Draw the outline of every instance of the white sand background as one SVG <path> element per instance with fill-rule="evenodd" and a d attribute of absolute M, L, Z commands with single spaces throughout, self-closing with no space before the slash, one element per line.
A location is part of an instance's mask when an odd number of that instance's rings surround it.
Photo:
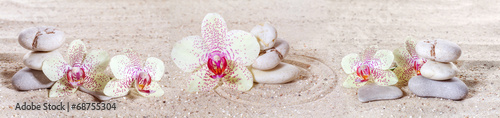
<path fill-rule="evenodd" d="M 331 1 L 319 0 L 297 0 L 279 1 L 257 0 L 232 1 L 206 0 L 134 1 L 121 0 L 113 2 L 107 1 L 76 0 L 72 1 L 40 0 L 31 1 L 21 0 L 0 0 L 0 117 L 53 117 L 57 116 L 70 117 L 93 116 L 116 117 L 120 116 L 145 117 L 303 117 L 311 116 L 322 117 L 492 117 L 499 117 L 500 111 L 500 66 L 500 2 L 493 0 L 476 1 L 472 0 L 421 1 L 395 0 L 335 0 Z M 55 26 L 66 33 L 66 42 L 59 50 L 64 56 L 70 42 L 74 40 L 83 40 L 89 50 L 102 49 L 113 55 L 123 54 L 122 48 L 133 48 L 145 59 L 149 57 L 157 57 L 165 62 L 165 74 L 160 82 L 165 93 L 161 98 L 146 98 L 130 96 L 113 99 L 104 103 L 116 103 L 118 109 L 109 111 L 26 111 L 14 110 L 16 103 L 28 102 L 41 103 L 75 103 L 100 102 L 91 96 L 79 91 L 74 95 L 58 98 L 48 98 L 48 89 L 28 91 L 16 91 L 11 83 L 11 77 L 24 66 L 21 59 L 29 51 L 21 47 L 17 41 L 18 32 L 26 28 L 46 25 Z M 185 89 L 188 73 L 183 73 L 171 60 L 170 53 L 175 42 L 190 35 L 200 35 L 201 22 L 206 13 L 217 12 L 223 16 L 229 29 L 239 29 L 248 31 L 257 24 L 268 21 L 277 28 L 280 37 L 286 39 L 291 47 L 289 55 L 284 61 L 302 67 L 303 73 L 299 80 L 283 85 L 256 84 L 250 92 L 238 92 L 221 87 L 211 92 L 188 93 Z M 340 86 L 346 76 L 341 69 L 340 62 L 344 55 L 361 52 L 366 46 L 377 45 L 382 49 L 392 50 L 402 46 L 409 35 L 417 40 L 442 38 L 455 42 L 462 47 L 463 54 L 456 63 L 461 71 L 458 77 L 466 83 L 469 88 L 469 93 L 463 101 L 454 101 L 437 98 L 420 98 L 411 93 L 406 86 L 402 88 L 405 93 L 402 99 L 362 103 L 357 100 L 356 89 L 347 89 Z"/>

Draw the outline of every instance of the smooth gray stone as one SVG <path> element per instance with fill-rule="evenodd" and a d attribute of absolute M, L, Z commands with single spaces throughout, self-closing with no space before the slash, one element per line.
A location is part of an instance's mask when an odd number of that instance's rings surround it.
<path fill-rule="evenodd" d="M 468 88 L 465 83 L 456 77 L 454 77 L 448 80 L 434 80 L 426 78 L 422 76 L 415 76 L 409 80 L 408 86 L 410 90 L 411 91 L 418 96 L 423 97 L 436 97 L 454 100 L 460 100 L 466 97 L 466 96 L 468 92 Z"/>
<path fill-rule="evenodd" d="M 106 101 L 111 99 L 114 97 L 107 96 L 101 91 L 91 91 L 87 89 L 86 89 L 83 87 L 79 87 L 79 90 L 89 94 L 93 96 L 101 101 Z"/>
<path fill-rule="evenodd" d="M 455 77 L 458 72 L 458 68 L 451 62 L 438 62 L 430 60 L 429 60 L 421 67 L 420 72 L 421 70 L 421 75 L 429 79 L 438 80 L 447 80 L 453 77 Z"/>
<path fill-rule="evenodd" d="M 52 51 L 44 52 L 36 51 L 34 52 L 30 52 L 26 54 L 23 58 L 23 63 L 28 67 L 32 69 L 38 70 L 42 70 L 42 64 L 46 59 L 55 57 L 56 58 L 61 58 L 62 60 L 63 56 L 57 51 Z"/>
<path fill-rule="evenodd" d="M 250 69 L 250 70 L 254 76 L 254 82 L 260 83 L 275 84 L 280 84 L 289 82 L 294 80 L 299 77 L 300 69 L 297 67 L 293 65 L 281 62 L 279 65 L 274 68 L 270 70 L 266 70 Z"/>
<path fill-rule="evenodd" d="M 36 51 L 52 51 L 57 49 L 62 46 L 65 40 L 64 36 L 64 32 L 61 31 L 51 26 L 42 26 L 38 27 L 33 27 L 25 29 L 24 30 L 20 32 L 18 39 L 19 44 L 23 47 L 29 50 Z"/>
<path fill-rule="evenodd" d="M 395 99 L 399 98 L 403 96 L 403 92 L 397 87 L 393 86 L 381 86 L 374 84 L 367 84 L 369 85 L 365 85 L 358 89 L 358 97 L 359 101 L 364 102 L 374 101 L 379 100 L 388 100 Z"/>
<path fill-rule="evenodd" d="M 42 71 L 36 70 L 31 69 L 26 67 L 20 70 L 16 73 L 14 75 L 12 78 L 12 83 L 14 87 L 18 90 L 30 90 L 41 89 L 50 88 L 55 82 L 49 80 Z"/>

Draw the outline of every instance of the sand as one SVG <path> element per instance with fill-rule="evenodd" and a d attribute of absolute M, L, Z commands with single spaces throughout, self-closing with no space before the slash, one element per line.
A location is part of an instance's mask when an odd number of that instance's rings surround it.
<path fill-rule="evenodd" d="M 147 1 L 132 1 L 122 0 L 114 2 L 85 0 L 66 1 L 44 0 L 29 1 L 23 0 L 0 0 L 0 95 L 0 117 L 52 117 L 56 116 L 69 117 L 91 116 L 116 117 L 128 116 L 139 117 L 333 117 L 500 117 L 500 82 L 499 78 L 500 68 L 500 3 L 494 0 L 476 1 L 469 0 L 457 1 L 450 0 L 440 1 L 361 0 L 357 1 L 347 0 L 337 0 L 333 1 L 317 0 L 313 1 L 305 0 L 271 1 L 264 0 L 244 1 L 194 0 Z M 11 83 L 11 78 L 16 72 L 24 67 L 21 60 L 24 54 L 30 51 L 21 47 L 17 41 L 18 33 L 26 28 L 46 25 L 55 26 L 66 33 L 66 42 L 59 50 L 64 56 L 70 41 L 82 39 L 90 50 L 98 49 L 107 51 L 112 55 L 123 54 L 122 48 L 133 48 L 143 57 L 157 57 L 165 62 L 165 74 L 160 83 L 165 93 L 161 98 L 146 98 L 129 96 L 113 99 L 103 103 L 116 103 L 116 110 L 94 111 L 52 111 L 44 110 L 30 111 L 14 110 L 16 104 L 25 102 L 37 104 L 52 103 L 95 103 L 99 101 L 90 95 L 79 91 L 74 95 L 58 98 L 48 98 L 48 89 L 25 91 L 16 91 Z M 279 85 L 263 84 L 256 84 L 250 92 L 239 92 L 221 87 L 209 92 L 189 93 L 185 90 L 189 73 L 185 73 L 175 66 L 170 56 L 173 44 L 184 37 L 200 34 L 201 22 L 206 13 L 217 12 L 223 16 L 230 30 L 237 29 L 249 31 L 254 25 L 268 21 L 277 28 L 280 37 L 286 39 L 291 47 L 289 55 L 284 60 L 302 68 L 301 78 L 291 83 Z M 405 94 L 401 99 L 363 103 L 357 100 L 356 89 L 347 89 L 340 86 L 347 76 L 341 69 L 340 62 L 344 55 L 361 52 L 366 46 L 377 45 L 382 49 L 392 50 L 402 46 L 407 36 L 420 40 L 441 38 L 455 42 L 462 47 L 463 54 L 456 63 L 460 71 L 458 77 L 466 83 L 469 88 L 469 93 L 463 101 L 455 101 L 437 98 L 420 98 L 411 93 L 407 87 L 401 87 Z"/>

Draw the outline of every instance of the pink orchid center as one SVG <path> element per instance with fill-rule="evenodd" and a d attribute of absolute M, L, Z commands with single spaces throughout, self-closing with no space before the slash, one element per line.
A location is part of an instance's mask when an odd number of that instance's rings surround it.
<path fill-rule="evenodd" d="M 356 73 L 360 78 L 361 76 L 362 80 L 355 80 L 358 82 L 364 82 L 368 81 L 369 75 L 371 74 L 372 68 L 373 67 L 368 66 L 370 65 L 364 64 L 360 66 L 359 66 L 356 71 Z"/>
<path fill-rule="evenodd" d="M 83 83 L 84 78 L 85 80 L 86 75 L 84 70 L 81 66 L 80 68 L 80 64 L 75 64 L 74 66 L 70 68 L 67 72 L 67 79 L 69 83 L 72 87 L 77 87 L 82 85 Z"/>
<path fill-rule="evenodd" d="M 215 75 L 211 75 L 210 77 L 216 79 L 224 77 L 227 74 L 224 74 L 224 70 L 225 71 L 227 67 L 227 63 L 226 58 L 224 54 L 218 51 L 213 51 L 209 56 L 209 58 L 207 63 L 208 69 Z"/>
<path fill-rule="evenodd" d="M 416 72 L 417 72 L 417 75 L 421 75 L 421 74 L 420 70 L 423 65 L 424 64 L 428 61 L 427 60 L 423 58 L 414 57 L 412 60 L 413 62 L 413 67 Z"/>
<path fill-rule="evenodd" d="M 155 91 L 152 91 L 146 88 L 151 84 L 151 82 L 152 80 L 150 75 L 146 72 L 140 72 L 138 76 L 136 81 L 136 85 L 137 89 L 141 92 L 147 93 L 151 93 Z"/>

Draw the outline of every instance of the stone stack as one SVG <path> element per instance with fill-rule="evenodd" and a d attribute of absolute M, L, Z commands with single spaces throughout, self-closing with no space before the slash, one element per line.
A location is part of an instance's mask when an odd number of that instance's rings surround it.
<path fill-rule="evenodd" d="M 454 76 L 459 72 L 457 68 L 452 62 L 456 61 L 461 55 L 461 48 L 456 44 L 452 42 L 445 40 L 438 39 L 436 40 L 432 40 L 420 41 L 415 48 L 417 55 L 428 60 L 421 68 L 421 76 L 416 76 L 410 79 L 408 84 L 409 88 L 412 92 L 418 96 L 425 97 L 436 97 L 449 99 L 454 100 L 460 100 L 467 96 L 468 90 L 467 85 L 458 78 Z"/>
<path fill-rule="evenodd" d="M 43 61 L 51 57 L 63 58 L 61 54 L 56 50 L 63 44 L 65 40 L 64 36 L 64 32 L 60 31 L 53 27 L 49 26 L 43 26 L 39 27 L 34 27 L 23 30 L 19 35 L 18 40 L 19 44 L 26 49 L 32 50 L 23 56 L 23 62 L 26 67 L 17 72 L 12 78 L 12 83 L 16 89 L 21 90 L 30 90 L 48 88 L 52 86 L 54 82 L 50 81 L 41 70 Z"/>
<path fill-rule="evenodd" d="M 277 84 L 286 83 L 292 81 L 298 77 L 300 69 L 293 65 L 282 62 L 281 61 L 286 57 L 289 50 L 289 45 L 286 41 L 282 39 L 277 37 L 277 32 L 275 28 L 268 23 L 263 23 L 265 24 L 260 24 L 256 26 L 251 30 L 251 34 L 255 36 L 260 44 L 260 48 L 261 52 L 253 64 L 250 70 L 254 76 L 254 81 L 258 83 L 264 83 Z"/>

